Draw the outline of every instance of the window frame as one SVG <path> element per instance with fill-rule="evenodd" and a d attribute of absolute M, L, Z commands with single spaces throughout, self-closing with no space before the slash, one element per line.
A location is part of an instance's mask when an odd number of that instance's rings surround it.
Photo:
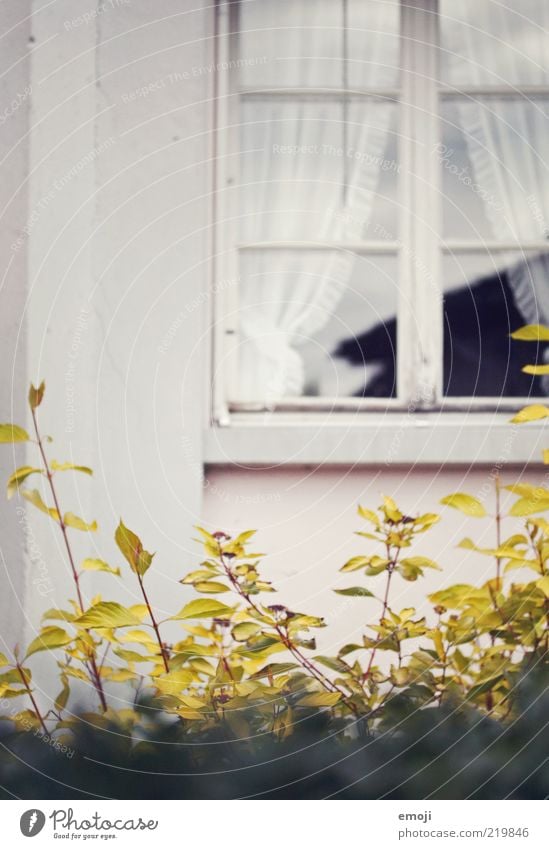
<path fill-rule="evenodd" d="M 236 285 L 220 286 L 212 301 L 213 338 L 211 423 L 215 427 L 240 426 L 259 423 L 290 428 L 326 411 L 340 417 L 342 427 L 360 427 L 365 421 L 357 414 L 350 426 L 349 414 L 367 411 L 372 414 L 383 413 L 395 422 L 405 412 L 435 418 L 440 423 L 440 414 L 471 413 L 495 416 L 528 403 L 528 398 L 443 397 L 443 292 L 435 303 L 426 283 L 424 269 L 429 269 L 431 277 L 439 281 L 443 257 L 474 253 L 489 255 L 505 252 L 527 252 L 547 248 L 547 242 L 505 243 L 495 241 L 446 239 L 436 234 L 442 220 L 441 167 L 437 157 L 425 154 L 440 142 L 441 107 L 446 98 L 490 96 L 506 97 L 549 95 L 549 86 L 454 87 L 439 83 L 437 72 L 440 33 L 439 0 L 400 0 L 401 75 L 398 89 L 364 89 L 363 96 L 396 100 L 399 110 L 399 162 L 401 166 L 399 193 L 399 235 L 395 241 L 334 242 L 323 245 L 305 242 L 278 242 L 247 245 L 238 243 L 236 229 L 238 209 L 231 209 L 221 189 L 238 184 L 239 138 L 238 94 L 264 93 L 261 89 L 237 91 L 230 58 L 238 55 L 238 0 L 217 0 L 215 34 L 217 72 L 215 87 L 213 230 L 213 279 Z M 235 356 L 227 355 L 227 340 L 238 332 L 234 319 L 238 309 L 239 253 L 252 247 L 334 249 L 350 250 L 365 256 L 384 254 L 398 257 L 399 299 L 397 314 L 397 395 L 396 399 L 307 397 L 283 399 L 275 405 L 231 402 L 238 368 Z M 331 89 L 306 89 L 307 95 L 332 93 Z M 416 307 L 414 316 L 402 306 L 412 299 Z M 282 90 L 299 96 L 301 89 Z M 499 415 L 498 422 L 502 425 L 507 417 Z M 417 332 L 418 315 L 422 324 Z M 456 424 L 448 420 L 450 430 Z"/>

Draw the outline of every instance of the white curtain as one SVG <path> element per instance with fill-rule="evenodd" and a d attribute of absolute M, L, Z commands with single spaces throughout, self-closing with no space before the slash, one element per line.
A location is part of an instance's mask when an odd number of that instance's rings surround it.
<path fill-rule="evenodd" d="M 510 98 L 493 96 L 458 100 L 458 112 L 476 182 L 483 191 L 486 212 L 495 240 L 522 242 L 547 239 L 549 232 L 549 162 L 547 158 L 549 130 L 549 98 L 526 98 L 518 96 Z M 514 13 L 501 4 L 482 0 L 462 0 L 459 4 L 446 2 L 447 16 L 443 21 L 449 81 L 456 86 L 493 85 L 525 86 L 549 84 L 549 2 L 545 0 L 521 0 Z M 510 269 L 509 280 L 516 304 L 526 323 L 549 323 L 549 262 L 547 253 L 517 261 Z"/>
<path fill-rule="evenodd" d="M 338 97 L 254 96 L 243 98 L 242 147 L 241 241 L 248 245 L 277 241 L 304 241 L 316 243 L 359 238 L 369 220 L 395 106 L 389 102 L 376 102 L 350 98 L 345 106 Z M 238 400 L 272 403 L 284 397 L 302 395 L 306 378 L 299 345 L 330 321 L 351 274 L 355 258 L 350 254 L 320 249 L 257 249 L 241 251 L 239 370 Z M 266 11 L 273 11 L 272 29 L 263 29 L 256 49 L 268 56 L 289 56 L 276 73 L 276 87 L 338 86 L 341 82 L 341 46 L 342 2 L 295 2 L 281 8 L 277 3 L 253 3 L 264 28 Z M 371 34 L 390 30 L 394 23 L 395 3 L 352 0 L 350 24 L 355 27 L 354 42 L 362 30 L 369 60 L 354 67 L 353 80 L 360 74 L 361 87 L 382 86 L 394 81 L 394 68 L 387 61 L 387 48 L 383 38 Z M 267 61 L 253 82 L 272 86 Z M 281 40 L 280 25 L 296 27 Z"/>

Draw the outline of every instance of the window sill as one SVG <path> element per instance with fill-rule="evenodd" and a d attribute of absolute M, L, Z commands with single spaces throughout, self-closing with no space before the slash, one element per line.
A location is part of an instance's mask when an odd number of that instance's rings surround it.
<path fill-rule="evenodd" d="M 247 414 L 233 415 L 228 426 L 207 428 L 205 435 L 205 463 L 209 465 L 235 465 L 265 468 L 282 465 L 442 465 L 541 464 L 541 450 L 549 445 L 549 428 L 542 422 L 517 426 L 509 423 L 510 414 L 477 412 L 463 413 L 364 413 L 358 414 Z"/>

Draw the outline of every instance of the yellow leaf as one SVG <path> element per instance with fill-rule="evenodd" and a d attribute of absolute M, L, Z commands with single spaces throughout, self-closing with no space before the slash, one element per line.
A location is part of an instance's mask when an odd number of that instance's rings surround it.
<path fill-rule="evenodd" d="M 100 571 L 107 572 L 120 577 L 120 569 L 111 567 L 104 561 L 100 559 L 86 558 L 81 565 L 82 569 L 89 571 Z"/>
<path fill-rule="evenodd" d="M 65 471 L 69 470 L 78 471 L 86 474 L 91 476 L 93 473 L 92 469 L 86 466 L 72 464 L 71 462 L 60 463 L 53 459 L 50 464 L 53 471 Z"/>
<path fill-rule="evenodd" d="M 31 491 L 27 490 L 22 490 L 21 495 L 30 503 L 34 505 L 37 509 L 53 518 L 55 521 L 59 522 L 60 520 L 59 514 L 55 508 L 49 508 L 43 501 L 39 491 L 35 489 Z"/>
<path fill-rule="evenodd" d="M 310 694 L 299 700 L 298 705 L 300 706 L 315 707 L 331 707 L 341 700 L 341 694 L 337 692 L 326 692 L 324 693 L 316 693 Z"/>
<path fill-rule="evenodd" d="M 526 325 L 511 334 L 511 338 L 522 341 L 549 341 L 549 327 L 542 325 Z"/>
<path fill-rule="evenodd" d="M 131 611 L 119 604 L 114 602 L 99 602 L 75 620 L 75 624 L 83 628 L 115 628 L 141 624 L 140 621 Z"/>
<path fill-rule="evenodd" d="M 377 515 L 374 511 L 367 509 L 361 506 L 358 507 L 358 512 L 360 516 L 373 524 L 377 527 L 379 527 L 379 519 Z"/>
<path fill-rule="evenodd" d="M 512 423 L 524 423 L 543 419 L 549 417 L 549 409 L 547 406 L 539 404 L 534 404 L 525 407 L 518 412 L 511 420 Z"/>
<path fill-rule="evenodd" d="M 247 641 L 250 637 L 254 636 L 260 632 L 261 628 L 259 624 L 252 622 L 243 622 L 234 626 L 232 630 L 232 634 L 235 640 L 243 642 Z"/>
<path fill-rule="evenodd" d="M 37 652 L 62 647 L 72 641 L 72 637 L 63 629 L 56 626 L 49 626 L 42 629 L 40 633 L 30 644 L 27 650 L 26 658 Z"/>
<path fill-rule="evenodd" d="M 543 452 L 543 462 L 545 465 L 549 465 L 549 449 L 544 449 Z"/>
<path fill-rule="evenodd" d="M 177 615 L 170 617 L 175 620 L 180 620 L 198 618 L 223 617 L 232 615 L 233 609 L 222 603 L 213 599 L 197 599 L 190 602 L 181 609 Z"/>
<path fill-rule="evenodd" d="M 0 443 L 11 443 L 28 441 L 30 438 L 27 432 L 22 428 L 16 425 L 9 423 L 0 424 Z"/>
<path fill-rule="evenodd" d="M 69 512 L 64 514 L 63 520 L 65 525 L 81 531 L 92 531 L 92 532 L 97 530 L 97 523 L 94 521 L 89 524 L 87 523 L 79 517 L 72 513 Z"/>
<path fill-rule="evenodd" d="M 7 484 L 7 498 L 11 499 L 21 484 L 26 478 L 35 473 L 42 474 L 43 470 L 40 468 L 24 466 L 17 469 L 9 478 Z"/>
<path fill-rule="evenodd" d="M 194 584 L 194 588 L 199 592 L 207 594 L 215 594 L 227 592 L 229 591 L 229 588 L 221 582 L 213 581 L 199 581 Z"/>
<path fill-rule="evenodd" d="M 521 498 L 513 504 L 510 510 L 510 515 L 517 517 L 529 516 L 539 512 L 543 512 L 549 509 L 549 498 L 528 498 Z"/>
<path fill-rule="evenodd" d="M 465 493 L 458 492 L 447 496 L 441 499 L 441 503 L 458 510 L 466 515 L 478 518 L 486 516 L 486 512 L 484 507 L 480 501 L 472 496 Z"/>

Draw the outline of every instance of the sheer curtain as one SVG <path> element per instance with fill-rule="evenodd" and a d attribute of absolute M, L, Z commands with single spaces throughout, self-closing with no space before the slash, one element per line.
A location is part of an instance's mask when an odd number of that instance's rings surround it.
<path fill-rule="evenodd" d="M 517 93 L 516 97 L 461 98 L 458 105 L 459 119 L 464 132 L 475 181 L 483 191 L 485 210 L 495 239 L 520 243 L 530 240 L 547 240 L 549 232 L 549 164 L 547 157 L 549 98 L 534 97 L 529 99 Z M 448 4 L 448 19 L 442 23 L 446 28 L 447 63 L 449 83 L 458 86 L 526 86 L 549 85 L 548 59 L 549 53 L 549 3 L 545 0 L 522 0 L 513 14 L 501 4 L 476 0 L 463 0 L 458 4 Z M 516 304 L 526 323 L 549 323 L 549 259 L 545 252 L 540 255 L 529 257 L 511 266 L 509 280 Z"/>
<path fill-rule="evenodd" d="M 347 103 L 335 95 L 287 95 L 262 97 L 258 94 L 242 98 L 241 239 L 248 246 L 276 241 L 321 243 L 360 238 L 369 221 L 395 104 L 349 98 Z M 238 400 L 272 403 L 284 397 L 302 395 L 306 376 L 298 344 L 319 330 L 331 319 L 351 274 L 354 261 L 353 254 L 319 249 L 250 248 L 241 252 L 239 368 Z M 348 76 L 342 79 L 341 45 L 341 4 L 332 0 L 328 3 L 295 2 L 284 9 L 293 17 L 284 17 L 284 26 L 292 28 L 289 43 L 284 35 L 283 49 L 290 55 L 276 72 L 277 88 L 350 85 Z M 383 38 L 372 38 L 370 34 L 390 30 L 394 8 L 393 2 L 353 2 L 354 41 L 362 29 L 369 59 L 353 67 L 362 89 L 394 83 L 394 68 L 387 66 L 387 48 Z M 266 55 L 280 54 L 280 14 L 275 3 L 255 4 L 262 14 L 271 9 L 274 29 L 261 31 Z M 255 81 L 269 85 L 267 67 Z"/>

